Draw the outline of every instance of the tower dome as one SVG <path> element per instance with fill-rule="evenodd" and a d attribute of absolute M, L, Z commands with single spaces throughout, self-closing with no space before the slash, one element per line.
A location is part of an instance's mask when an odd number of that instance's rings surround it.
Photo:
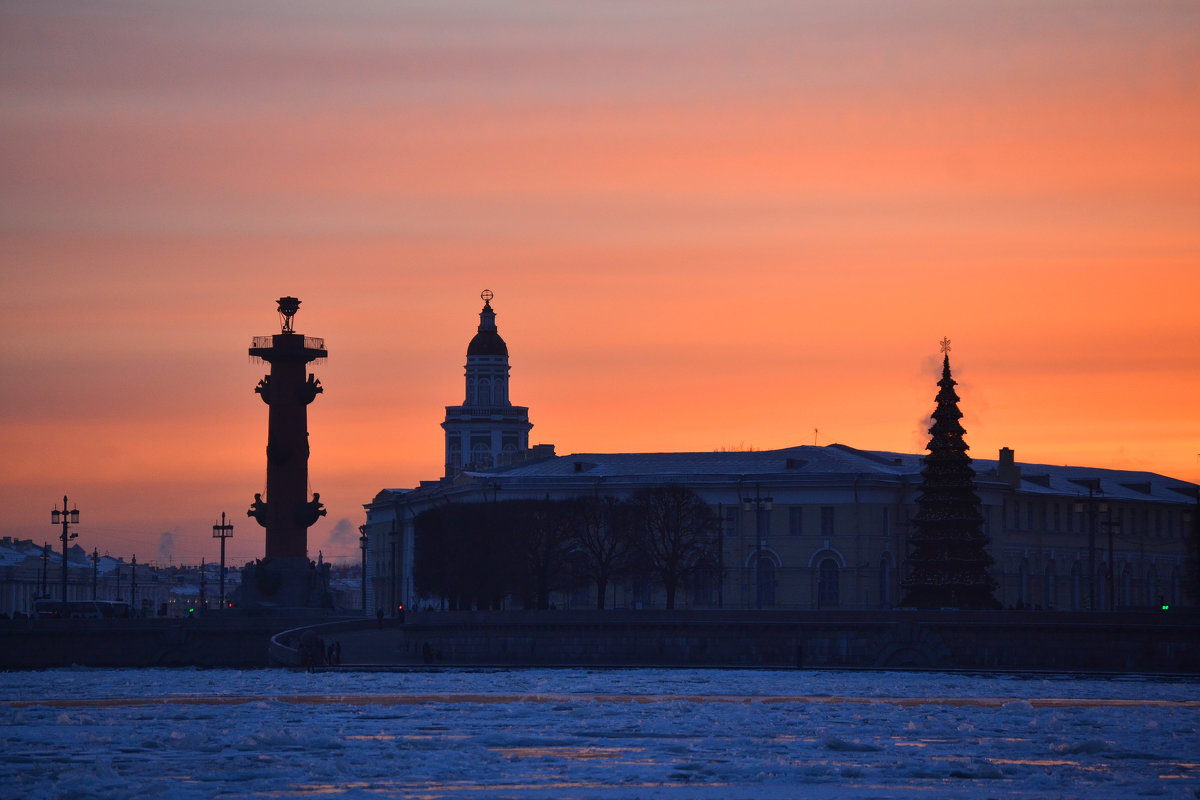
<path fill-rule="evenodd" d="M 446 420 L 441 424 L 446 433 L 446 475 L 450 476 L 465 469 L 489 469 L 509 462 L 528 449 L 528 433 L 532 426 L 529 421 L 527 408 L 510 404 L 508 388 L 510 367 L 507 345 L 498 333 L 494 312 L 490 304 L 493 294 L 489 289 L 480 293 L 484 303 L 477 332 L 468 345 L 465 370 L 464 401 L 460 406 L 446 406 Z"/>
<path fill-rule="evenodd" d="M 495 356 L 508 357 L 507 345 L 499 334 L 495 322 L 495 314 L 490 305 L 490 300 L 493 296 L 491 292 L 485 290 L 482 295 L 486 303 L 480 313 L 480 323 L 475 336 L 468 345 L 467 356 Z"/>

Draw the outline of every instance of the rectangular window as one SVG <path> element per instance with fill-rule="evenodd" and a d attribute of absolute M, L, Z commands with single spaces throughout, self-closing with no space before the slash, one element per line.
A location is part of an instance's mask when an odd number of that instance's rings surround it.
<path fill-rule="evenodd" d="M 834 514 L 835 508 L 826 506 L 821 508 L 821 532 L 822 536 L 827 537 L 833 536 L 834 530 Z"/>
<path fill-rule="evenodd" d="M 1035 530 L 1035 505 L 1032 501 L 1027 504 L 1027 530 Z"/>
<path fill-rule="evenodd" d="M 730 537 L 736 537 L 740 534 L 739 527 L 739 507 L 735 506 L 727 506 L 724 510 L 724 524 L 725 536 Z"/>
<path fill-rule="evenodd" d="M 1055 531 L 1061 531 L 1061 503 L 1054 503 L 1054 517 L 1053 526 Z"/>
<path fill-rule="evenodd" d="M 772 528 L 772 510 L 765 509 L 760 512 L 761 516 L 756 516 L 755 522 L 756 526 L 755 530 L 757 536 L 769 536 Z"/>
<path fill-rule="evenodd" d="M 799 536 L 803 534 L 803 506 L 792 506 L 789 510 L 789 534 L 792 536 Z"/>

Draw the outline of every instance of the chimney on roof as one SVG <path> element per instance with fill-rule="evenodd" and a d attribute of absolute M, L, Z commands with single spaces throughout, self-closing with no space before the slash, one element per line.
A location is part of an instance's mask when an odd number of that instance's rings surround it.
<path fill-rule="evenodd" d="M 998 476 L 1001 480 L 1007 483 L 1014 489 L 1018 488 L 1021 482 L 1021 472 L 1020 467 L 1015 464 L 1015 452 L 1008 447 L 1004 447 L 999 450 Z"/>

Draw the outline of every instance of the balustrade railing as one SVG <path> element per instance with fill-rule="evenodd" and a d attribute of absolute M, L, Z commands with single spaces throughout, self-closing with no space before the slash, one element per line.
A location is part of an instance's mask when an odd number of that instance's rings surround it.
<path fill-rule="evenodd" d="M 273 347 L 274 341 L 274 336 L 256 336 L 252 338 L 252 349 L 269 349 Z M 325 346 L 323 338 L 305 336 L 303 339 L 303 348 L 310 349 L 324 350 Z"/>

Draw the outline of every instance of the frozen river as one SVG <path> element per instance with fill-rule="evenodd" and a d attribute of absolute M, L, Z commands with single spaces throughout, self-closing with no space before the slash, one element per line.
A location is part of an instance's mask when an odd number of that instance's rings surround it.
<path fill-rule="evenodd" d="M 208 670 L 68 670 L 4 673 L 0 695 L 0 727 L 3 737 L 0 798 L 410 797 L 415 798 L 818 798 L 870 797 L 1063 798 L 1200 797 L 1200 681 L 1179 678 L 980 675 L 936 673 L 703 670 L 450 670 L 389 673 Z"/>

